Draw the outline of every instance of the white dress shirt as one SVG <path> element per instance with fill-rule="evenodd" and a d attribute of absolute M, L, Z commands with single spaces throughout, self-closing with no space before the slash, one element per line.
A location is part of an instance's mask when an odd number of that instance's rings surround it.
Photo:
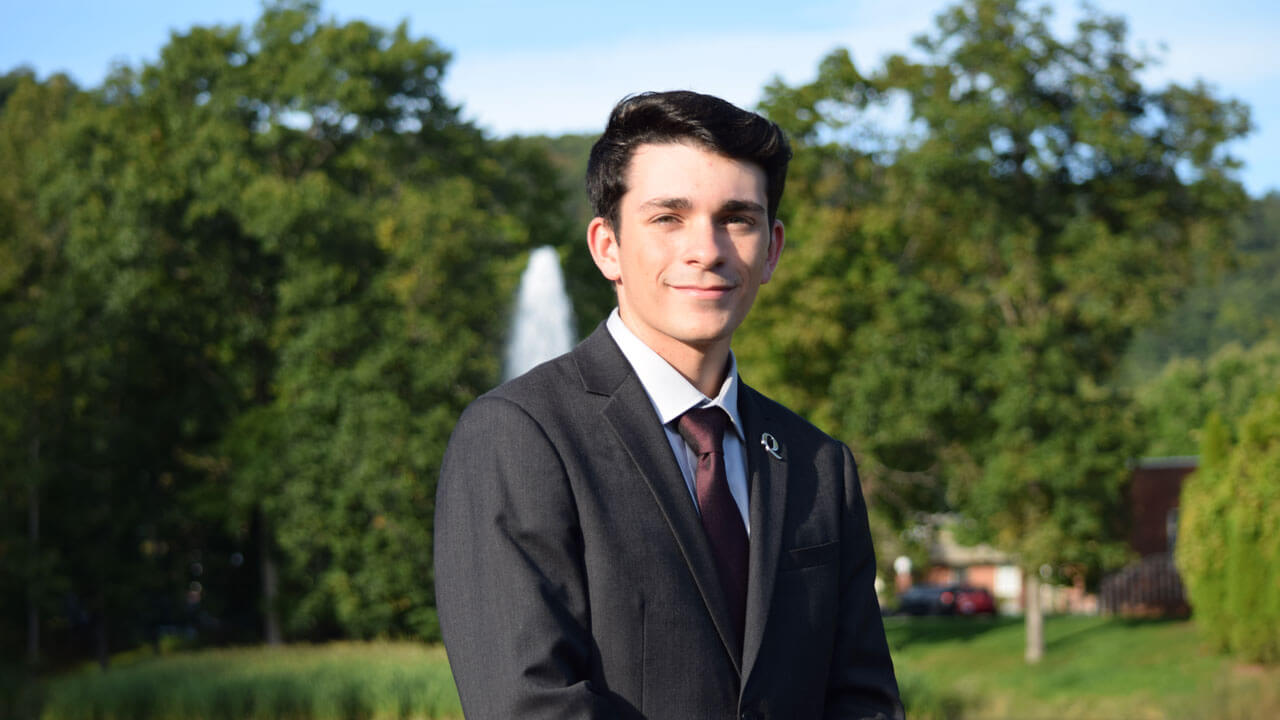
<path fill-rule="evenodd" d="M 731 352 L 729 358 L 729 369 L 716 397 L 707 398 L 664 359 L 635 335 L 620 318 L 619 312 L 615 307 L 606 323 L 607 329 L 636 373 L 660 420 L 696 508 L 697 496 L 694 474 L 698 459 L 675 428 L 675 421 L 688 409 L 700 407 L 721 407 L 730 418 L 733 431 L 725 433 L 722 447 L 729 489 L 749 535 L 748 496 L 743 426 L 738 411 L 738 375 L 736 360 Z"/>

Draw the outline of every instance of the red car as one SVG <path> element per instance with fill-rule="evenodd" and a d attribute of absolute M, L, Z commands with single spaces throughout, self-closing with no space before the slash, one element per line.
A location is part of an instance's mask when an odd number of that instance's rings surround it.
<path fill-rule="evenodd" d="M 984 614 L 993 615 L 997 612 L 994 599 L 987 589 L 960 585 L 914 585 L 899 597 L 899 612 L 908 615 L 952 615 L 956 614 L 968 616 Z"/>

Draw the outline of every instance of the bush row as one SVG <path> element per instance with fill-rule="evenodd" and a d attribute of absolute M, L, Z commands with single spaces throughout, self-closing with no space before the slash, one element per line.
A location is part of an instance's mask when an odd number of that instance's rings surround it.
<path fill-rule="evenodd" d="M 1233 426 L 1212 415 L 1203 432 L 1200 467 L 1184 487 L 1180 504 L 1181 519 L 1175 555 L 1185 583 L 1197 623 L 1213 646 L 1249 662 L 1280 662 L 1280 389 L 1257 398 Z"/>

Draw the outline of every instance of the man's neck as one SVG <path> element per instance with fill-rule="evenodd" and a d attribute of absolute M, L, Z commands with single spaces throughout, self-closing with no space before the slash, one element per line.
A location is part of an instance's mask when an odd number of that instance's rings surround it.
<path fill-rule="evenodd" d="M 668 350 L 655 347 L 654 350 L 705 396 L 713 398 L 719 394 L 727 373 L 729 347 L 727 342 L 705 351 L 679 343 L 672 343 L 673 347 Z"/>
<path fill-rule="evenodd" d="M 668 363 L 706 397 L 715 398 L 719 393 L 727 374 L 731 338 L 711 342 L 704 345 L 691 345 L 662 335 L 652 336 L 639 330 L 622 314 L 621 319 L 638 339 L 650 348 Z"/>

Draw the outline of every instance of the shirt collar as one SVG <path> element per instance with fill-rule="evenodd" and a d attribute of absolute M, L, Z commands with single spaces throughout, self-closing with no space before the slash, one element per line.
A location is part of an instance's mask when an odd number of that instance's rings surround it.
<path fill-rule="evenodd" d="M 728 414 L 740 439 L 744 436 L 738 410 L 738 371 L 734 354 L 730 351 L 728 372 L 715 399 L 706 397 L 672 366 L 632 332 L 620 318 L 619 311 L 615 307 L 606 323 L 606 327 L 637 375 L 663 425 L 667 425 L 691 408 L 718 406 Z"/>

